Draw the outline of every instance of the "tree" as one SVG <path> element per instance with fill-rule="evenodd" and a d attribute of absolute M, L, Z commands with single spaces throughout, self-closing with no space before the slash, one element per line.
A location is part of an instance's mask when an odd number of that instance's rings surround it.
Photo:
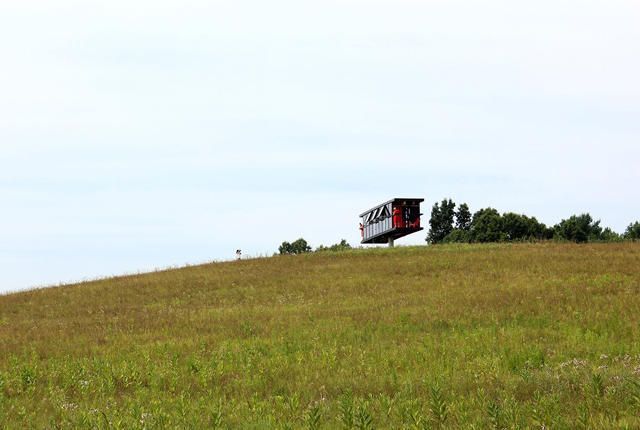
<path fill-rule="evenodd" d="M 525 215 L 510 213 L 504 213 L 502 217 L 503 223 L 503 231 L 506 237 L 506 240 L 513 241 L 518 241 L 534 239 L 545 239 L 547 229 L 544 224 L 539 222 L 535 217 L 529 217 Z"/>
<path fill-rule="evenodd" d="M 279 251 L 281 255 L 288 254 L 298 254 L 307 253 L 311 251 L 312 249 L 304 239 L 301 238 L 291 243 L 284 241 L 279 248 Z"/>
<path fill-rule="evenodd" d="M 299 254 L 311 252 L 312 248 L 308 245 L 307 241 L 302 238 L 301 238 L 291 243 L 293 253 L 295 254 Z"/>
<path fill-rule="evenodd" d="M 469 207 L 466 203 L 462 203 L 458 208 L 455 214 L 456 220 L 456 228 L 463 231 L 467 231 L 471 228 L 472 215 L 469 209 Z"/>
<path fill-rule="evenodd" d="M 496 209 L 490 208 L 485 208 L 476 212 L 473 216 L 470 232 L 470 238 L 472 242 L 498 242 L 503 241 L 507 238 L 503 230 L 503 221 L 501 216 Z"/>
<path fill-rule="evenodd" d="M 529 218 L 523 215 L 510 212 L 504 214 L 502 217 L 502 228 L 507 240 L 514 241 L 529 239 L 531 224 Z"/>
<path fill-rule="evenodd" d="M 426 241 L 432 244 L 442 243 L 445 237 L 453 230 L 454 218 L 455 214 L 454 210 L 456 205 L 451 199 L 445 199 L 439 204 L 437 203 L 432 207 L 431 218 L 429 222 L 430 227 Z"/>
<path fill-rule="evenodd" d="M 583 243 L 592 240 L 600 240 L 602 233 L 602 227 L 600 227 L 600 221 L 594 221 L 590 214 L 587 213 L 579 215 L 574 215 L 567 219 L 562 221 L 554 227 L 555 237 L 559 239 L 571 241 L 578 243 Z"/>
<path fill-rule="evenodd" d="M 290 243 L 286 241 L 283 241 L 278 250 L 281 255 L 290 254 L 292 254 L 292 247 Z"/>
<path fill-rule="evenodd" d="M 636 222 L 629 225 L 626 230 L 624 236 L 625 239 L 632 240 L 640 240 L 640 222 L 636 221 Z"/>

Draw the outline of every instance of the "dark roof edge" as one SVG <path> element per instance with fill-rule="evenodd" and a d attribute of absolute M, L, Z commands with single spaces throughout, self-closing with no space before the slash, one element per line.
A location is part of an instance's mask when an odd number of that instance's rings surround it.
<path fill-rule="evenodd" d="M 385 202 L 376 206 L 375 206 L 368 210 L 360 214 L 359 217 L 361 217 L 372 211 L 377 209 L 390 203 L 394 202 L 398 200 L 411 200 L 420 202 L 424 202 L 426 200 L 423 198 L 407 198 L 403 197 L 401 198 L 395 198 L 388 200 Z"/>

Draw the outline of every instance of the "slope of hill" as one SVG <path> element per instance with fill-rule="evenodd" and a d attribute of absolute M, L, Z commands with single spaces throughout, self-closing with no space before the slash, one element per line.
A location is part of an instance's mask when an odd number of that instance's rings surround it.
<path fill-rule="evenodd" d="M 0 427 L 27 428 L 400 428 L 640 428 L 640 243 L 582 245 L 542 244 L 417 247 L 303 255 L 199 266 L 0 296 Z"/>

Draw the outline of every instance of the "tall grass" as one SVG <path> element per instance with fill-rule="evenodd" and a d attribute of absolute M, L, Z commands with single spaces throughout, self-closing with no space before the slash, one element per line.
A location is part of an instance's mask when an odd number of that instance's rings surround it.
<path fill-rule="evenodd" d="M 640 428 L 640 243 L 579 245 L 563 244 L 461 245 L 350 251 L 219 263 L 0 296 L 0 428 L 292 428 L 422 428 Z"/>

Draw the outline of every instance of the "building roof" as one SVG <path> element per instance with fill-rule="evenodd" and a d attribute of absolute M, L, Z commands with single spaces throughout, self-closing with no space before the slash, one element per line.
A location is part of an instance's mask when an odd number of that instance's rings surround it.
<path fill-rule="evenodd" d="M 377 209 L 390 203 L 397 202 L 395 201 L 403 200 L 417 202 L 423 202 L 425 198 L 394 198 L 390 200 L 389 200 L 370 209 L 360 214 L 359 217 L 362 217 L 367 214 Z"/>

